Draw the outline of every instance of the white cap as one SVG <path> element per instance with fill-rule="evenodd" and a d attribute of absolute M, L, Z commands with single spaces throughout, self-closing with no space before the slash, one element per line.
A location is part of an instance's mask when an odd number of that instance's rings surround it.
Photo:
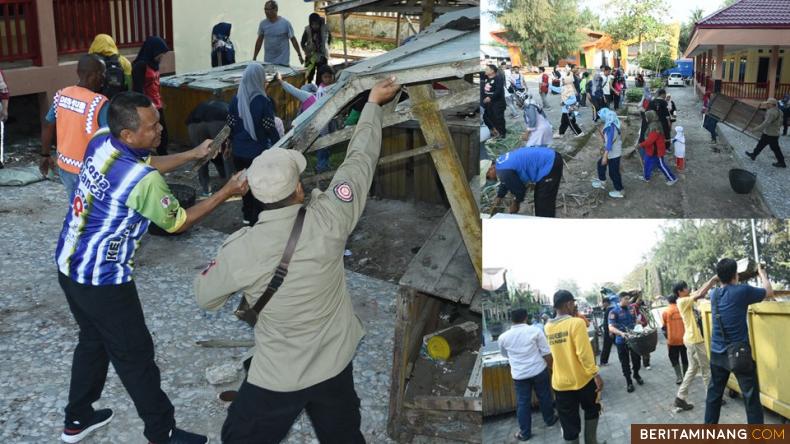
<path fill-rule="evenodd" d="M 247 171 L 247 177 L 250 190 L 255 198 L 264 203 L 272 203 L 280 201 L 291 195 L 296 189 L 301 173 L 305 170 L 307 162 L 303 154 L 295 150 L 279 148 L 270 148 L 255 158 Z"/>

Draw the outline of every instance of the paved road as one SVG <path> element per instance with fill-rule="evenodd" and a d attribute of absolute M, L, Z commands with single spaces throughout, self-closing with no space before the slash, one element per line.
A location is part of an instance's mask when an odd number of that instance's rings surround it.
<path fill-rule="evenodd" d="M 705 393 L 701 376 L 691 386 L 688 401 L 695 406 L 692 411 L 676 413 L 672 405 L 678 387 L 675 383 L 675 375 L 668 358 L 664 340 L 660 336 L 661 340 L 656 351 L 651 356 L 651 370 L 641 370 L 640 374 L 646 383 L 642 386 L 636 385 L 636 392 L 627 393 L 615 348 L 609 361 L 609 365 L 601 368 L 601 375 L 604 381 L 604 391 L 602 399 L 603 410 L 599 425 L 598 436 L 601 443 L 606 440 L 607 444 L 627 444 L 630 440 L 630 423 L 702 423 L 704 414 L 704 399 Z M 517 443 L 513 435 L 519 430 L 515 414 L 507 414 L 485 420 L 483 427 L 483 442 L 492 444 Z M 543 423 L 539 412 L 533 412 L 533 439 L 527 442 L 534 444 L 558 444 L 563 442 L 559 425 L 547 428 Z M 721 423 L 745 423 L 746 419 L 745 412 L 741 398 L 732 400 L 724 395 L 729 402 L 721 410 Z M 781 423 L 782 418 L 774 413 L 766 410 L 766 423 Z"/>

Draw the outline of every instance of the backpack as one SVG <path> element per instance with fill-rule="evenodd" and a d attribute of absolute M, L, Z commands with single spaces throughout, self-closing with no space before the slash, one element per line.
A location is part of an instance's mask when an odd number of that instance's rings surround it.
<path fill-rule="evenodd" d="M 111 99 L 119 93 L 127 90 L 125 82 L 125 74 L 118 55 L 102 56 L 106 66 L 105 75 L 105 82 L 101 93 L 109 99 Z"/>

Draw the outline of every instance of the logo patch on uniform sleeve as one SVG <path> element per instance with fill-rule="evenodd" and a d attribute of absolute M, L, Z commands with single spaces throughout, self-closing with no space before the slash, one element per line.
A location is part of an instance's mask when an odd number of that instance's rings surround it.
<path fill-rule="evenodd" d="M 334 187 L 334 193 L 336 197 L 340 200 L 344 202 L 353 202 L 353 192 L 352 188 L 350 184 L 346 182 L 341 182 Z"/>
<path fill-rule="evenodd" d="M 167 209 L 170 206 L 171 202 L 170 196 L 165 195 L 160 201 L 160 202 L 163 208 Z"/>

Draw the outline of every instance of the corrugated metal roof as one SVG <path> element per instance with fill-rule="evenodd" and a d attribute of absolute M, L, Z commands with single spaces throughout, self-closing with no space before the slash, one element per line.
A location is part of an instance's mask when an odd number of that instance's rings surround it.
<path fill-rule="evenodd" d="M 510 58 L 508 51 L 504 48 L 490 45 L 480 45 L 480 51 L 483 55 L 488 57 L 503 58 Z"/>
<path fill-rule="evenodd" d="M 411 15 L 418 15 L 422 13 L 422 0 L 348 0 L 338 2 L 328 5 L 324 8 L 327 14 L 333 14 L 355 12 L 398 12 Z M 442 13 L 457 9 L 473 7 L 479 7 L 479 0 L 445 0 L 434 3 L 434 11 Z"/>
<path fill-rule="evenodd" d="M 742 0 L 732 5 L 718 11 L 702 19 L 697 23 L 698 27 L 708 28 L 725 27 L 745 27 L 749 28 L 762 27 L 790 27 L 790 0 Z"/>

